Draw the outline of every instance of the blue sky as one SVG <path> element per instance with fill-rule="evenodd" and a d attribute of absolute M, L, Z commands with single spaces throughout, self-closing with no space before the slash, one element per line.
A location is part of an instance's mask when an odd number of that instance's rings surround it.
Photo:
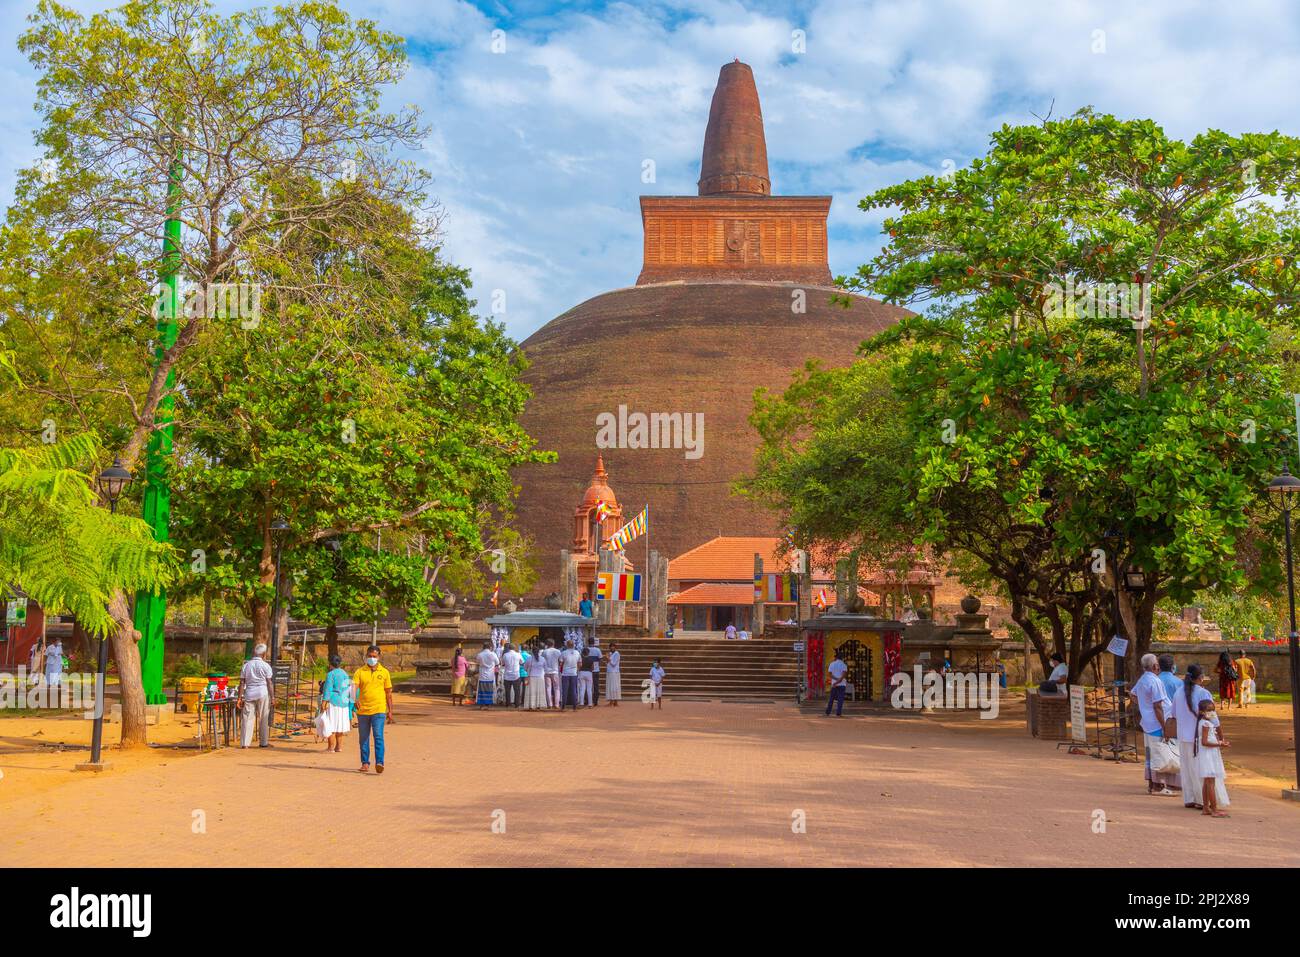
<path fill-rule="evenodd" d="M 1300 88 L 1300 8 L 1286 0 L 1222 3 L 936 1 L 932 2 L 818 2 L 470 3 L 447 0 L 342 0 L 341 6 L 408 37 L 413 67 L 392 99 L 419 105 L 432 130 L 417 158 L 433 176 L 433 192 L 444 208 L 444 246 L 453 260 L 472 269 L 477 297 L 485 311 L 495 289 L 504 290 L 506 327 L 521 340 L 559 313 L 595 294 L 634 283 L 641 264 L 639 194 L 693 195 L 709 102 L 720 66 L 736 56 L 753 66 L 765 117 L 775 194 L 831 194 L 831 266 L 834 273 L 849 273 L 879 247 L 880 219 L 855 208 L 860 197 L 883 185 L 965 163 L 984 152 L 989 133 L 1004 123 L 1025 123 L 1052 110 L 1059 116 L 1086 105 L 1127 117 L 1150 117 L 1184 138 L 1211 127 L 1233 132 L 1297 129 L 1296 90 Z M 0 75 L 10 93 L 0 104 L 0 199 L 10 197 L 16 169 L 39 159 L 31 140 L 36 77 L 13 44 L 33 1 L 0 0 Z M 640 180 L 646 159 L 655 161 L 656 182 Z M 505 52 L 492 52 L 493 30 L 504 30 Z M 111 5 L 76 1 L 69 5 L 89 12 Z M 804 31 L 806 52 L 791 47 L 795 30 Z M 252 6 L 221 0 L 218 9 Z"/>

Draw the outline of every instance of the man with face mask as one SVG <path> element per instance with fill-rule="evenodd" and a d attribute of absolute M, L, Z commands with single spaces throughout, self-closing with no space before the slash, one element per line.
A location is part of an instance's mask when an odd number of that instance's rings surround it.
<path fill-rule="evenodd" d="M 394 720 L 392 709 L 392 685 L 391 676 L 387 669 L 379 663 L 380 649 L 376 644 L 368 648 L 365 664 L 354 673 L 353 680 L 357 687 L 356 699 L 361 757 L 360 773 L 367 773 L 370 768 L 370 746 L 372 732 L 374 740 L 376 773 L 382 774 L 384 770 L 385 752 L 384 728 Z"/>

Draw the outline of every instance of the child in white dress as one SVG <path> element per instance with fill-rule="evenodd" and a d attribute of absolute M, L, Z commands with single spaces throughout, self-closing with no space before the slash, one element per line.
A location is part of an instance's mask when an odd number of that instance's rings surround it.
<path fill-rule="evenodd" d="M 659 709 L 663 710 L 663 680 L 666 674 L 660 663 L 659 659 L 655 659 L 650 670 L 649 703 L 652 710 L 657 702 Z"/>
<path fill-rule="evenodd" d="M 1203 814 L 1217 818 L 1228 817 L 1227 813 L 1219 809 L 1230 804 L 1224 781 L 1225 771 L 1221 753 L 1222 749 L 1228 746 L 1226 739 L 1222 739 L 1211 720 L 1215 709 L 1213 700 L 1207 699 L 1200 701 L 1194 746 L 1196 774 L 1202 780 L 1203 802 Z"/>

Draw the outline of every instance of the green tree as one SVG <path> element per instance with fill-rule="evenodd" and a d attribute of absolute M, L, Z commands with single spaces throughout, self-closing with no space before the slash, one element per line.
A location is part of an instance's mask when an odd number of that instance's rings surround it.
<path fill-rule="evenodd" d="M 257 641 L 269 635 L 271 604 L 275 593 L 273 519 L 282 515 L 291 526 L 282 543 L 285 569 L 321 569 L 318 546 L 329 539 L 360 540 L 371 550 L 381 532 L 391 553 L 408 551 L 417 558 L 426 592 L 447 560 L 482 553 L 486 516 L 508 512 L 515 492 L 509 471 L 520 463 L 546 460 L 517 422 L 528 392 L 519 381 L 523 357 L 501 329 L 472 316 L 466 274 L 441 262 L 435 253 L 391 243 L 392 255 L 409 263 L 412 271 L 387 292 L 386 308 L 352 306 L 379 293 L 369 287 L 382 277 L 355 268 L 344 252 L 361 237 L 334 236 L 317 250 L 322 279 L 338 290 L 335 308 L 323 316 L 310 304 L 276 303 L 264 311 L 260 326 L 205 343 L 205 358 L 188 376 L 180 413 L 189 423 L 176 487 L 186 506 L 177 521 L 177 541 L 186 551 L 204 557 L 193 587 L 212 587 L 247 603 Z M 418 565 L 385 558 L 377 565 L 349 562 L 351 570 L 311 591 L 312 616 L 324 623 L 358 605 L 358 591 L 383 585 L 373 599 L 425 592 L 403 572 Z M 395 275 L 391 261 L 384 283 Z"/>
<path fill-rule="evenodd" d="M 83 471 L 88 464 L 93 469 L 100 453 L 95 437 L 82 433 L 55 443 L 16 448 L 0 448 L 0 584 L 15 584 L 50 614 L 73 613 L 87 631 L 101 638 L 111 632 L 115 624 L 105 608 L 115 590 L 153 590 L 167 586 L 177 575 L 177 564 L 171 546 L 154 541 L 146 524 L 135 518 L 111 513 L 97 505 L 92 476 Z"/>
<path fill-rule="evenodd" d="M 147 295 L 164 263 L 159 238 L 169 217 L 182 224 L 176 259 L 182 280 L 199 294 L 187 297 L 175 343 L 158 349 L 158 361 L 144 373 L 117 374 L 130 415 L 119 454 L 132 471 L 153 432 L 164 425 L 166 404 L 195 344 L 210 332 L 257 320 L 214 305 L 213 291 L 226 284 L 246 284 L 253 260 L 264 276 L 277 253 L 270 236 L 288 229 L 324 235 L 346 228 L 384 230 L 373 199 L 414 212 L 424 208 L 422 175 L 394 155 L 394 147 L 414 145 L 423 133 L 412 111 L 390 112 L 380 106 L 383 90 L 400 79 L 407 65 L 401 39 L 322 1 L 218 15 L 203 0 L 138 0 L 88 18 L 49 0 L 41 0 L 18 44 L 39 72 L 37 110 L 42 121 L 36 138 L 47 154 L 40 167 L 20 174 L 5 241 L 35 259 L 56 263 L 71 254 L 83 233 L 91 238 L 79 247 L 99 257 L 85 264 L 85 293 L 102 313 L 115 309 L 124 294 L 136 297 L 130 316 L 155 318 L 156 294 Z M 145 743 L 144 698 L 126 593 L 109 602 L 118 627 L 112 639 L 122 679 L 123 746 Z M 286 259 L 267 293 L 307 299 L 321 291 L 314 274 L 300 272 Z M 114 283 L 105 280 L 130 263 L 134 270 Z M 379 257 L 366 265 L 381 274 L 388 263 Z M 137 336 L 141 323 L 134 317 L 123 322 Z M 72 421 L 78 413 L 70 405 L 58 421 Z"/>
<path fill-rule="evenodd" d="M 879 191 L 863 200 L 863 209 L 890 207 L 887 248 L 847 284 L 898 303 L 933 303 L 931 315 L 908 320 L 881 340 L 917 343 L 903 387 L 923 434 L 919 503 L 932 508 L 930 535 L 941 536 L 968 494 L 989 492 L 987 522 L 1003 510 L 1011 523 L 1034 529 L 1047 567 L 1065 563 L 1071 573 L 1098 547 L 1105 553 L 1104 586 L 1129 569 L 1145 571 L 1150 588 L 1139 596 L 1120 589 L 1122 615 L 1137 654 L 1149 644 L 1152 612 L 1160 597 L 1242 579 L 1238 551 L 1249 542 L 1260 489 L 1281 457 L 1289 426 L 1278 395 L 1287 376 L 1280 355 L 1293 336 L 1300 244 L 1294 200 L 1300 173 L 1300 141 L 1274 133 L 1231 137 L 1213 130 L 1183 144 L 1148 121 L 1124 121 L 1086 111 L 1037 126 L 1005 127 L 993 135 L 990 153 L 949 177 L 926 177 Z M 957 426 L 953 442 L 938 441 L 945 419 Z"/>
<path fill-rule="evenodd" d="M 301 548 L 296 551 L 292 587 L 292 607 L 297 618 L 325 627 L 329 655 L 338 654 L 338 622 L 343 619 L 366 620 L 383 618 L 394 607 L 405 608 L 408 623 L 416 627 L 427 622 L 429 606 L 434 597 L 434 591 L 426 576 L 426 566 L 421 556 L 378 550 L 357 535 L 346 535 L 321 542 L 318 548 Z"/>

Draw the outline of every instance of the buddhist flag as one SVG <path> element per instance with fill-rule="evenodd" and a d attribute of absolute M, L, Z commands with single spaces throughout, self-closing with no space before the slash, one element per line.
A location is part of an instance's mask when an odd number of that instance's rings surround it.
<path fill-rule="evenodd" d="M 827 606 L 827 598 L 825 589 L 821 589 L 816 592 L 814 603 L 817 607 L 824 610 Z"/>
<path fill-rule="evenodd" d="M 767 574 L 754 576 L 754 601 L 759 602 L 794 602 L 798 600 L 798 576 L 791 574 Z"/>
<path fill-rule="evenodd" d="M 600 572 L 597 576 L 596 596 L 598 600 L 640 601 L 641 596 L 641 575 L 635 574 L 608 572 Z"/>
<path fill-rule="evenodd" d="M 491 602 L 494 607 L 498 605 L 500 586 L 500 582 L 499 580 L 495 583 L 492 595 Z"/>
<path fill-rule="evenodd" d="M 622 550 L 632 541 L 645 534 L 648 528 L 648 505 L 630 521 L 619 529 L 608 539 L 607 544 L 613 550 Z"/>

